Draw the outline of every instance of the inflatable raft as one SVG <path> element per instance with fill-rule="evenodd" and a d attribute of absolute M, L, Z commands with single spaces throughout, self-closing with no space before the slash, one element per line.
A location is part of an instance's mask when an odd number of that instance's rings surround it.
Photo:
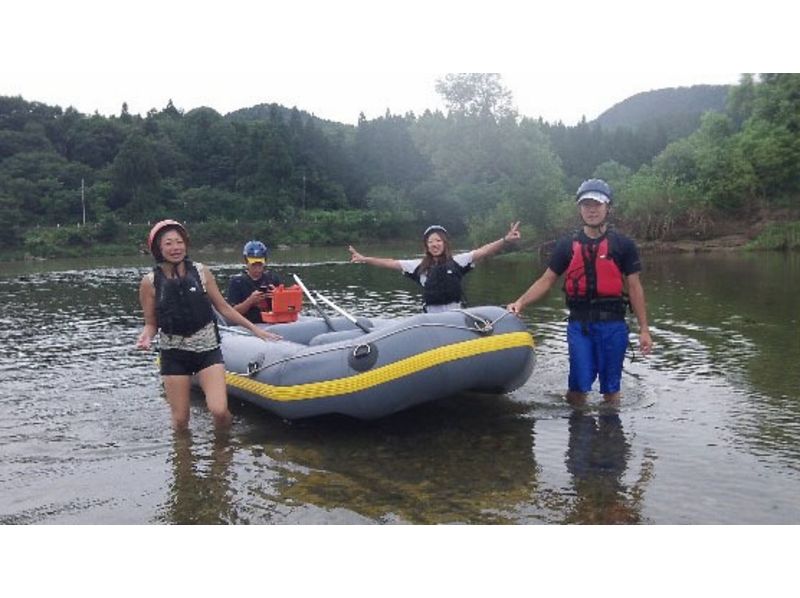
<path fill-rule="evenodd" d="M 362 419 L 380 418 L 419 404 L 465 391 L 505 394 L 521 386 L 530 376 L 534 363 L 534 341 L 522 321 L 499 306 L 485 306 L 434 314 L 421 314 L 395 320 L 382 320 L 300 317 L 297 321 L 263 326 L 283 337 L 282 341 L 264 342 L 243 329 L 222 326 L 220 330 L 229 395 L 247 401 L 287 419 L 295 419 L 330 414 L 342 414 Z"/>

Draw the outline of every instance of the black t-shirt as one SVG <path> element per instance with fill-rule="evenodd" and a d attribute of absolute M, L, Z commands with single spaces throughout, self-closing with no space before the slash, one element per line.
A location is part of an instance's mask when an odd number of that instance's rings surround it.
<path fill-rule="evenodd" d="M 253 291 L 257 290 L 262 286 L 277 286 L 281 284 L 280 276 L 267 269 L 259 280 L 253 280 L 246 272 L 233 276 L 229 282 L 227 294 L 227 299 L 228 303 L 234 306 L 244 301 L 251 295 Z M 247 319 L 255 323 L 262 323 L 259 307 L 254 305 L 244 314 Z"/>
<path fill-rule="evenodd" d="M 637 246 L 633 240 L 610 229 L 606 234 L 609 238 L 610 249 L 612 257 L 622 272 L 624 277 L 641 271 L 641 262 Z M 551 256 L 548 266 L 554 273 L 560 276 L 566 271 L 572 259 L 572 244 L 575 237 L 573 233 L 559 239 Z M 591 239 L 581 230 L 578 234 L 578 240 L 582 243 L 599 243 L 603 237 L 596 239 Z"/>

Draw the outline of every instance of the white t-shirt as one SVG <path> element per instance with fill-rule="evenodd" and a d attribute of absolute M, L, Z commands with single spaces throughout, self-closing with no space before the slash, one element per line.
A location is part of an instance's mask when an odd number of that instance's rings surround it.
<path fill-rule="evenodd" d="M 453 255 L 453 260 L 463 268 L 469 269 L 474 267 L 473 260 L 473 251 Z M 404 274 L 413 274 L 422 261 L 421 257 L 416 259 L 402 260 L 397 260 L 401 265 Z M 426 306 L 427 313 L 434 313 L 461 308 L 461 304 L 457 302 L 441 305 L 432 305 Z M 427 279 L 426 274 L 420 274 L 420 284 L 424 286 Z"/>

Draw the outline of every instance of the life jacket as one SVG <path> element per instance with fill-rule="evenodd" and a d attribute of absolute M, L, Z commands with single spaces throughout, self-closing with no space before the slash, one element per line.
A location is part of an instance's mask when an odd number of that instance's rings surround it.
<path fill-rule="evenodd" d="M 608 231 L 597 240 L 589 243 L 583 242 L 577 232 L 572 238 L 572 258 L 565 272 L 564 289 L 571 318 L 592 320 L 603 319 L 623 319 L 627 302 L 624 290 L 623 274 L 616 260 L 614 249 L 616 235 L 612 231 Z"/>
<path fill-rule="evenodd" d="M 431 265 L 426 273 L 426 280 L 423 286 L 423 305 L 446 305 L 450 303 L 464 303 L 464 296 L 462 286 L 462 280 L 464 276 L 472 268 L 460 266 L 454 259 L 450 259 L 445 262 Z M 408 276 L 420 284 L 421 268 L 421 264 Z"/>
<path fill-rule="evenodd" d="M 211 303 L 208 297 L 200 274 L 196 266 L 190 260 L 184 259 L 185 277 L 175 276 L 168 278 L 160 267 L 156 266 L 153 270 L 153 280 L 156 296 L 156 314 L 159 328 L 166 334 L 188 337 L 195 333 L 208 324 L 215 321 Z"/>

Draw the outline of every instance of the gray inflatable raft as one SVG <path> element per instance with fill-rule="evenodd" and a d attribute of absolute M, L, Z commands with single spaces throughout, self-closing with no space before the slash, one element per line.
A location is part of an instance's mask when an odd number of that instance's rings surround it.
<path fill-rule="evenodd" d="M 295 323 L 263 326 L 283 336 L 281 341 L 265 342 L 238 328 L 220 327 L 228 393 L 275 413 L 283 418 L 292 419 L 337 413 L 363 419 L 383 417 L 415 405 L 465 391 L 504 393 L 517 389 L 530 377 L 534 363 L 534 341 L 522 321 L 501 307 L 484 306 L 435 314 L 421 314 L 397 320 L 358 320 L 370 332 L 366 333 L 344 318 L 331 318 L 334 330 L 321 318 L 302 318 Z"/>

